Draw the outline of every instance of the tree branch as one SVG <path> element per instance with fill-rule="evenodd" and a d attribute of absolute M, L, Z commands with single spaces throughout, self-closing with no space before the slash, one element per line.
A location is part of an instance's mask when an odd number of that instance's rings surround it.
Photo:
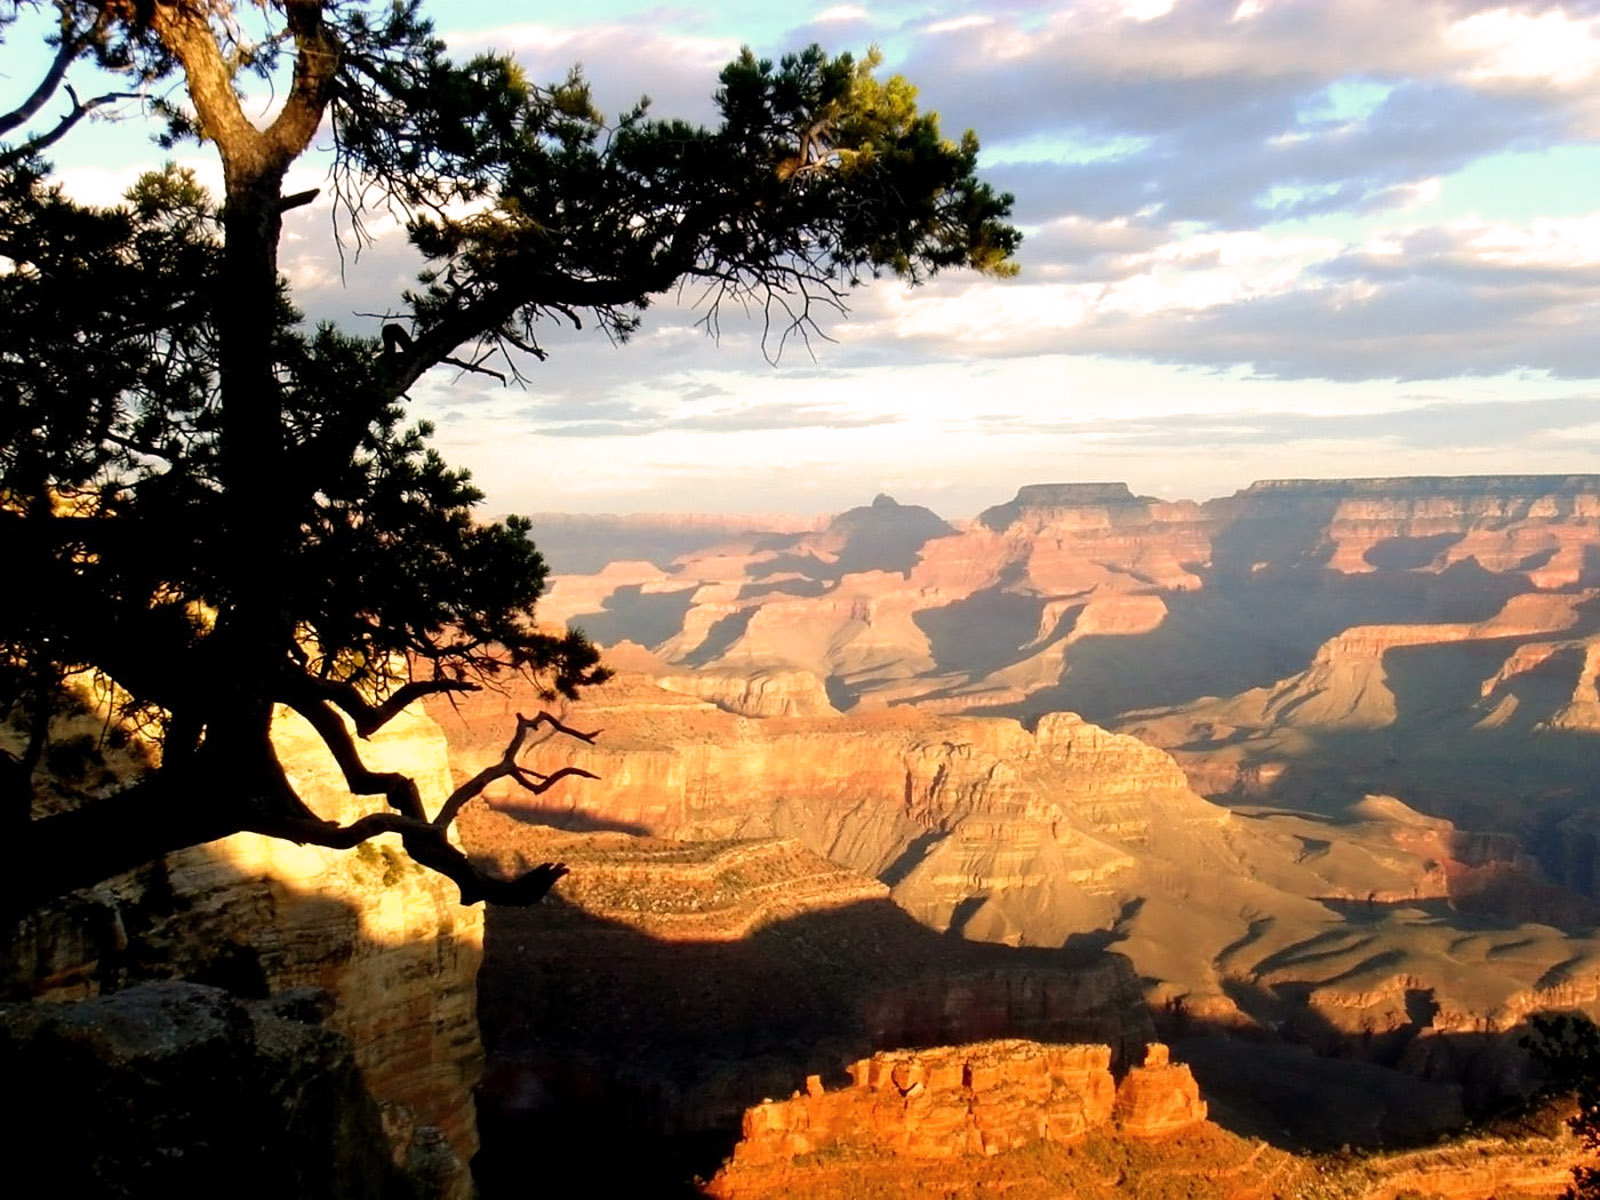
<path fill-rule="evenodd" d="M 315 134 L 331 96 L 340 56 L 339 43 L 330 33 L 324 21 L 324 0 L 286 0 L 283 6 L 287 24 L 296 46 L 293 80 L 287 102 L 265 134 L 286 164 L 302 153 Z"/>
<path fill-rule="evenodd" d="M 150 25 L 161 41 L 182 64 L 203 135 L 216 145 L 227 173 L 253 177 L 270 168 L 266 138 L 245 116 L 234 88 L 233 74 L 222 54 L 207 18 L 207 7 L 179 0 L 173 2 L 152 4 Z"/>
<path fill-rule="evenodd" d="M 592 744 L 600 731 L 585 733 L 567 726 L 542 709 L 535 718 L 529 719 L 518 713 L 516 729 L 500 759 L 457 788 L 442 806 L 433 823 L 440 828 L 448 827 L 465 804 L 480 794 L 491 783 L 501 778 L 510 777 L 534 794 L 541 794 L 563 778 L 576 777 L 595 779 L 599 777 L 582 768 L 564 767 L 547 775 L 520 766 L 516 761 L 528 735 L 542 725 L 549 725 L 553 731 Z"/>
<path fill-rule="evenodd" d="M 364 763 L 343 719 L 328 701 L 307 698 L 304 694 L 286 696 L 285 702 L 311 724 L 332 754 L 343 775 L 347 787 L 354 795 L 383 795 L 391 808 L 417 822 L 427 824 L 427 818 L 416 783 L 408 776 L 395 772 L 374 772 Z"/>
<path fill-rule="evenodd" d="M 256 792 L 250 771 L 202 761 L 205 755 L 197 755 L 179 770 L 168 769 L 112 795 L 56 815 L 34 819 L 22 826 L 9 828 L 0 840 L 0 913 L 19 914 L 75 888 L 92 885 L 176 850 L 230 835 L 243 829 Z"/>
<path fill-rule="evenodd" d="M 459 886 L 463 906 L 483 900 L 504 905 L 527 905 L 539 901 L 568 870 L 564 865 L 547 862 L 509 881 L 485 874 L 448 840 L 448 828 L 463 805 L 496 778 L 525 771 L 513 761 L 528 734 L 544 725 L 590 743 L 596 735 L 572 729 L 544 711 L 531 720 L 518 714 L 517 730 L 500 761 L 455 790 L 431 822 L 426 819 L 415 781 L 398 773 L 372 771 L 365 766 L 344 722 L 328 701 L 299 702 L 290 705 L 311 723 L 335 757 L 353 794 L 383 794 L 394 811 L 368 814 L 345 826 L 311 817 L 268 818 L 251 824 L 254 832 L 345 850 L 383 832 L 399 833 L 408 854 L 418 863 L 451 879 Z M 596 777 L 578 768 L 564 768 L 546 777 L 534 772 L 533 790 L 543 791 L 562 778 L 573 776 Z"/>
<path fill-rule="evenodd" d="M 292 684 L 315 690 L 323 699 L 336 705 L 352 719 L 361 738 L 370 738 L 415 700 L 434 694 L 477 691 L 480 685 L 462 680 L 435 679 L 410 681 L 400 686 L 383 701 L 375 705 L 366 700 L 355 686 L 346 683 L 295 675 Z"/>
<path fill-rule="evenodd" d="M 399 834 L 410 857 L 420 865 L 452 879 L 460 890 L 460 901 L 465 907 L 482 901 L 508 906 L 528 906 L 543 898 L 557 881 L 569 872 L 563 864 L 544 862 L 511 880 L 485 874 L 448 840 L 444 829 L 394 813 L 375 813 L 344 826 L 332 822 L 292 820 L 257 829 L 258 833 L 336 849 L 349 849 L 387 831 Z"/>
<path fill-rule="evenodd" d="M 64 20 L 61 40 L 50 67 L 34 91 L 17 108 L 5 113 L 0 113 L 0 137 L 22 126 L 41 110 L 60 85 L 70 64 L 84 48 L 84 43 L 81 39 L 67 37 Z"/>
<path fill-rule="evenodd" d="M 94 97 L 87 101 L 81 101 L 70 85 L 66 85 L 66 90 L 73 103 L 73 109 L 60 119 L 54 127 L 47 132 L 25 140 L 19 145 L 0 152 L 0 167 L 8 166 L 19 161 L 26 156 L 46 149 L 61 139 L 85 117 L 98 108 L 118 100 L 139 98 L 137 93 L 110 92 Z"/>
<path fill-rule="evenodd" d="M 289 688 L 283 700 L 312 725 L 335 759 L 351 792 L 357 795 L 383 795 L 391 808 L 409 818 L 442 830 L 451 824 L 463 806 L 497 779 L 510 777 L 535 794 L 541 794 L 561 780 L 569 777 L 599 778 L 592 773 L 577 767 L 564 767 L 548 774 L 530 770 L 515 762 L 529 735 L 543 726 L 592 745 L 599 731 L 588 733 L 569 727 L 544 710 L 531 719 L 518 713 L 516 729 L 500 759 L 454 790 L 429 823 L 415 780 L 397 772 L 375 772 L 365 765 L 343 719 L 333 706 L 338 701 L 309 694 L 321 690 L 343 693 L 349 685 L 329 685 L 305 678 L 302 688 Z M 426 689 L 416 692 L 459 690 L 446 687 L 431 688 L 428 680 L 408 687 Z"/>
<path fill-rule="evenodd" d="M 320 192 L 320 188 L 311 188 L 284 197 L 280 200 L 278 205 L 280 213 L 309 204 L 314 201 Z"/>
<path fill-rule="evenodd" d="M 503 384 L 507 383 L 507 377 L 503 372 L 490 368 L 481 365 L 481 358 L 479 363 L 470 363 L 459 358 L 451 356 L 446 356 L 440 360 L 441 363 L 455 366 L 466 372 L 487 375 L 497 379 Z"/>

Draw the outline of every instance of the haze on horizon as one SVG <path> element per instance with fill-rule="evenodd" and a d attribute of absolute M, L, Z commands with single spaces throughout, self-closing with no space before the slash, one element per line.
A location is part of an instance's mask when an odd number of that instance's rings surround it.
<path fill-rule="evenodd" d="M 1016 219 L 1027 235 L 1014 281 L 954 273 L 913 291 L 886 280 L 853 294 L 851 317 L 826 324 L 833 341 L 786 345 L 776 366 L 763 357 L 760 322 L 724 311 L 719 342 L 704 336 L 692 293 L 658 303 L 633 341 L 618 349 L 592 330 L 547 329 L 548 363 L 528 363 L 526 389 L 439 373 L 417 390 L 416 414 L 434 419 L 445 458 L 472 469 L 492 511 L 840 511 L 883 492 L 957 518 L 1008 499 L 1023 482 L 1125 480 L 1136 493 L 1197 500 L 1230 493 L 1261 477 L 1600 472 L 1600 1 L 1097 0 L 999 5 L 941 0 L 819 6 L 799 25 L 747 0 L 690 8 L 592 0 L 579 18 L 494 0 L 433 15 L 455 51 L 510 50 L 541 80 L 582 62 L 603 110 L 616 113 L 647 93 L 657 116 L 712 121 L 716 71 L 746 43 L 770 55 L 817 41 L 833 51 L 881 46 L 887 71 L 907 74 L 952 135 L 978 130 L 985 177 L 1016 196 Z M 341 273 L 325 208 L 292 213 L 282 261 L 309 316 L 372 332 L 415 268 L 395 222 L 377 223 L 378 241 Z M 75 132 L 53 156 L 76 194 L 108 200 L 162 153 L 121 124 Z M 19 33 L 0 55 L 0 96 L 30 75 L 17 62 L 42 50 Z M 209 150 L 189 145 L 176 156 L 217 177 Z M 322 167 L 310 164 L 289 185 L 320 186 Z"/>

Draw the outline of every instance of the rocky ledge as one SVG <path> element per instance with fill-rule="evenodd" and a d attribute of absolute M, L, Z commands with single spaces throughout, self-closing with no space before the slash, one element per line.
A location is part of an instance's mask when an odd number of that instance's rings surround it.
<path fill-rule="evenodd" d="M 998 1154 L 1040 1141 L 1073 1142 L 1113 1119 L 1125 1137 L 1161 1137 L 1203 1122 L 1207 1111 L 1189 1068 L 1170 1063 L 1165 1045 L 1149 1045 L 1143 1066 L 1131 1070 L 1119 1088 L 1112 1080 L 1110 1047 L 1099 1045 L 1046 1045 L 1012 1038 L 957 1047 L 881 1052 L 849 1066 L 850 1087 L 827 1092 L 818 1076 L 809 1076 L 805 1090 L 784 1101 L 767 1101 L 747 1111 L 731 1168 L 768 1166 L 822 1151 L 850 1146 L 928 1160 Z"/>

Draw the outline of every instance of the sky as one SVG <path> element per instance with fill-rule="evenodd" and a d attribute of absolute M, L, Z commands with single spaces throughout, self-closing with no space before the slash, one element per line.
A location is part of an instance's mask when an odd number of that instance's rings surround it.
<path fill-rule="evenodd" d="M 882 48 L 885 73 L 905 74 L 951 135 L 977 130 L 982 177 L 1015 196 L 1014 219 L 1026 234 L 1013 280 L 950 272 L 914 289 L 882 280 L 852 294 L 849 316 L 825 325 L 829 339 L 764 354 L 759 322 L 724 312 L 717 339 L 706 336 L 692 295 L 665 297 L 626 346 L 589 331 L 550 330 L 548 362 L 529 364 L 523 388 L 441 370 L 415 389 L 414 411 L 437 424 L 436 445 L 486 490 L 486 512 L 832 512 L 884 493 L 964 518 L 1036 481 L 1124 480 L 1139 494 L 1206 499 L 1263 478 L 1600 471 L 1600 2 L 1484 3 L 1467 0 L 1085 0 L 1067 3 L 871 3 L 813 7 L 742 3 L 655 6 L 607 0 L 577 6 L 491 1 L 437 8 L 433 19 L 453 50 L 513 53 L 536 79 L 558 79 L 580 62 L 603 110 L 617 113 L 648 94 L 654 115 L 713 122 L 716 71 L 746 43 L 766 56 L 818 42 L 831 51 Z M 397 224 L 379 223 L 377 242 L 341 268 L 326 208 L 291 213 L 281 262 L 306 313 L 371 333 L 416 268 Z M 163 158 L 131 121 L 75 131 L 52 155 L 70 188 L 87 198 L 111 200 L 139 169 Z M 29 78 L 24 41 L 14 35 L 0 60 L 0 109 Z M 297 168 L 290 187 L 319 185 L 326 165 L 313 157 Z M 206 148 L 189 146 L 175 156 L 217 178 Z"/>

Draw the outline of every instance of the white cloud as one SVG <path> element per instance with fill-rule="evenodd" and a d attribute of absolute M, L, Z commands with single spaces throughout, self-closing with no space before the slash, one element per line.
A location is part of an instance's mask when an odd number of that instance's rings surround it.
<path fill-rule="evenodd" d="M 867 21 L 871 16 L 866 10 L 856 5 L 835 5 L 818 13 L 812 20 L 817 24 L 841 24 Z"/>
<path fill-rule="evenodd" d="M 1174 0 L 1121 0 L 1121 14 L 1133 20 L 1142 22 L 1154 20 L 1169 14 L 1174 6 Z"/>
<path fill-rule="evenodd" d="M 1600 211 L 1587 217 L 1575 219 L 1537 218 L 1524 228 L 1505 223 L 1461 223 L 1448 227 L 1460 238 L 1462 255 L 1481 263 L 1509 267 L 1535 267 L 1555 272 L 1565 269 L 1600 264 Z"/>
<path fill-rule="evenodd" d="M 1507 7 L 1474 14 L 1450 27 L 1446 34 L 1446 44 L 1465 52 L 1476 61 L 1464 71 L 1467 78 L 1478 81 L 1542 81 L 1565 89 L 1590 85 L 1600 73 L 1600 19 L 1575 19 L 1559 8 L 1534 13 Z"/>
<path fill-rule="evenodd" d="M 554 325 L 527 392 L 438 376 L 419 389 L 418 414 L 441 418 L 446 453 L 476 467 L 501 507 L 550 507 L 634 495 L 636 504 L 786 507 L 802 487 L 822 507 L 859 498 L 857 479 L 898 481 L 952 515 L 976 510 L 1027 477 L 1130 477 L 1139 489 L 1207 495 L 1261 475 L 1480 469 L 1594 469 L 1600 460 L 1594 424 L 1573 418 L 1600 390 L 1556 381 L 1600 378 L 1594 297 L 1600 294 L 1600 201 L 1582 156 L 1540 153 L 1600 140 L 1600 29 L 1596 3 L 1356 0 L 1090 0 L 1010 7 L 965 2 L 826 4 L 802 27 L 757 43 L 770 54 L 813 36 L 837 40 L 865 21 L 951 131 L 973 125 L 984 138 L 983 174 L 1015 193 L 1028 233 L 1020 279 L 994 282 L 951 273 L 912 293 L 886 283 L 850 295 L 856 312 L 812 358 L 793 345 L 776 371 L 761 358 L 759 324 L 728 313 L 720 345 L 706 340 L 684 303 L 665 297 L 628 347 Z M 527 22 L 448 34 L 457 51 L 511 50 L 535 79 L 556 79 L 581 60 L 603 110 L 616 112 L 648 92 L 657 115 L 713 121 L 716 73 L 749 34 L 709 10 L 655 8 L 646 17 Z M 352 313 L 391 307 L 418 265 L 393 221 L 341 276 L 322 206 L 288 214 L 282 264 L 308 314 L 372 328 Z M 109 203 L 134 179 L 109 156 L 64 172 L 75 194 Z M 1516 156 L 1526 170 L 1520 210 L 1503 200 L 1492 172 Z M 1183 430 L 1199 431 L 1227 452 L 1196 456 Z M 204 149 L 184 153 L 215 186 L 218 169 Z M 1406 399 L 1394 378 L 1425 380 L 1426 399 Z M 326 185 L 319 168 L 289 190 Z"/>
<path fill-rule="evenodd" d="M 961 16 L 932 22 L 923 27 L 923 32 L 932 35 L 944 35 L 979 28 L 987 27 L 995 23 L 995 18 L 981 14 L 966 14 Z"/>

